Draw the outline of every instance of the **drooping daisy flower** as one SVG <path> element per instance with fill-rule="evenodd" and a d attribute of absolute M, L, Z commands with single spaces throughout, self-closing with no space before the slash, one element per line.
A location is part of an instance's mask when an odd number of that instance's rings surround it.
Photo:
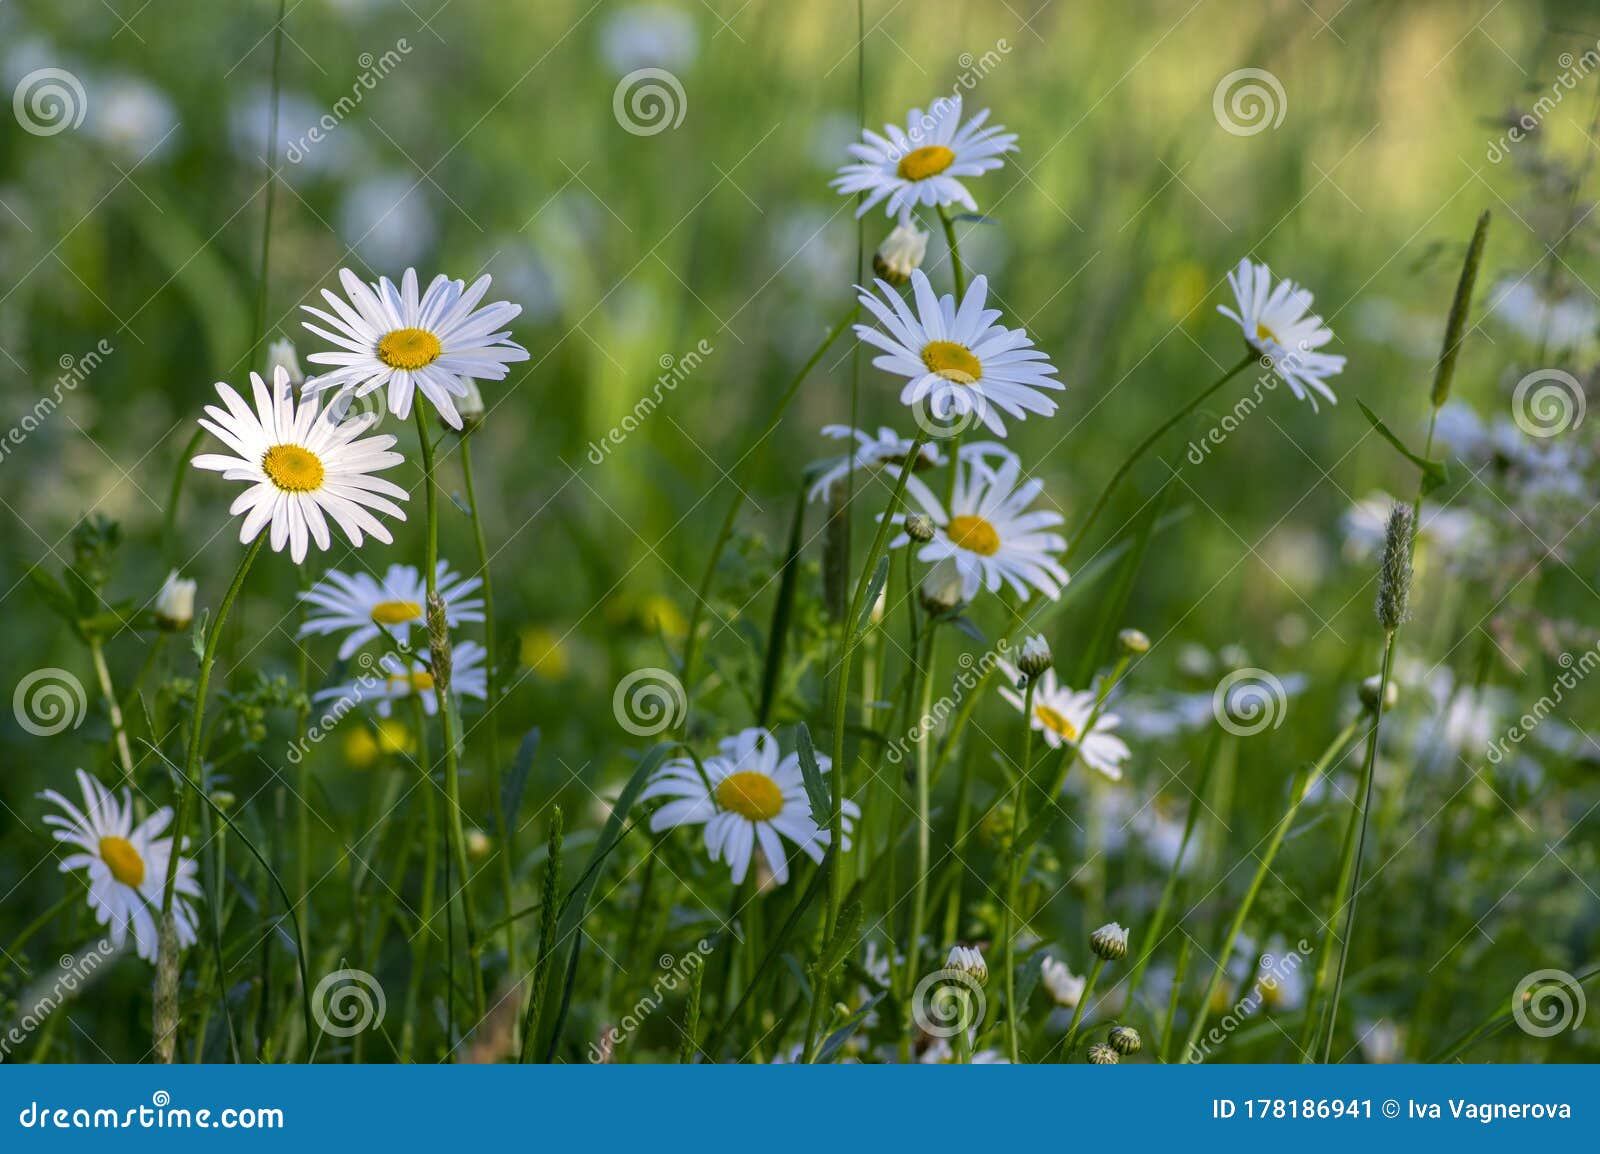
<path fill-rule="evenodd" d="M 1049 510 L 1027 511 L 1044 486 L 1038 478 L 1020 482 L 1020 461 L 1012 456 L 995 469 L 977 461 L 963 462 L 957 469 L 950 511 L 925 485 L 910 491 L 937 527 L 936 537 L 919 548 L 917 558 L 928 563 L 951 558 L 962 579 L 962 600 L 970 601 L 982 587 L 996 592 L 1007 582 L 1025 600 L 1036 590 L 1055 600 L 1069 576 L 1055 557 L 1067 544 L 1059 534 L 1044 531 L 1063 522 L 1062 514 Z M 899 548 L 911 539 L 902 533 L 891 545 Z M 896 513 L 895 521 L 903 523 L 905 515 Z"/>
<path fill-rule="evenodd" d="M 1237 311 L 1222 304 L 1217 310 L 1239 324 L 1246 342 L 1270 361 L 1274 372 L 1288 384 L 1298 399 L 1310 401 L 1315 412 L 1318 404 L 1310 389 L 1336 404 L 1337 397 L 1324 381 L 1342 371 L 1346 357 L 1316 351 L 1334 337 L 1320 316 L 1310 312 L 1314 298 L 1309 291 L 1286 279 L 1274 284 L 1268 265 L 1242 260 L 1236 270 L 1227 276 L 1235 297 Z"/>
<path fill-rule="evenodd" d="M 337 367 L 306 382 L 308 393 L 331 389 L 358 397 L 386 387 L 388 408 L 402 420 L 409 415 L 415 390 L 420 390 L 449 425 L 460 430 L 463 423 L 452 398 L 468 396 L 467 379 L 503 380 L 511 363 L 529 359 L 528 351 L 511 340 L 505 326 L 521 312 L 519 305 L 501 301 L 477 308 L 492 280 L 485 274 L 470 286 L 437 275 L 419 299 L 416 270 L 407 269 L 398 288 L 386 277 L 369 286 L 347 269 L 339 272 L 349 303 L 327 289 L 322 294 L 334 312 L 302 306 L 329 328 L 303 322 L 306 328 L 344 351 L 311 353 L 308 362 Z"/>
<path fill-rule="evenodd" d="M 887 427 L 880 427 L 875 436 L 863 430 L 840 425 L 823 426 L 822 435 L 837 439 L 854 438 L 858 445 L 851 454 L 834 459 L 808 492 L 808 500 L 815 501 L 828 497 L 836 485 L 844 481 L 852 470 L 868 471 L 881 468 L 896 480 L 899 475 L 899 468 L 909 456 L 914 443 Z M 908 479 L 908 486 L 917 480 L 914 474 L 925 469 L 943 466 L 945 456 L 935 444 L 923 444 L 913 468 L 913 477 Z"/>
<path fill-rule="evenodd" d="M 195 467 L 222 473 L 225 480 L 251 482 L 229 509 L 232 514 L 246 513 L 241 529 L 241 542 L 249 544 L 270 524 L 272 550 L 281 552 L 287 542 L 295 562 L 303 561 L 311 539 L 324 551 L 332 546 L 326 518 L 332 518 L 358 548 L 367 534 L 388 544 L 393 537 L 369 509 L 403 520 L 406 515 L 387 497 L 406 499 L 405 489 L 371 474 L 401 463 L 402 455 L 389 450 L 397 438 L 383 435 L 356 440 L 376 419 L 368 416 L 338 423 L 318 411 L 318 401 L 310 396 L 296 404 L 284 368 L 276 369 L 272 394 L 258 374 L 251 373 L 255 412 L 231 386 L 220 382 L 215 386 L 227 409 L 208 405 L 200 424 L 219 439 L 235 454 L 200 454 L 191 461 Z"/>
<path fill-rule="evenodd" d="M 339 660 L 345 660 L 385 630 L 405 643 L 412 624 L 423 625 L 426 611 L 426 581 L 418 569 L 412 565 L 392 564 L 380 581 L 367 573 L 346 574 L 334 569 L 299 597 L 313 607 L 298 634 L 302 637 L 349 630 L 338 651 Z M 453 629 L 463 622 L 483 622 L 483 600 L 468 596 L 481 586 L 481 580 L 453 573 L 444 560 L 437 562 L 436 577 L 438 593 L 445 603 L 447 625 Z"/>
<path fill-rule="evenodd" d="M 780 760 L 777 739 L 764 728 L 749 728 L 720 742 L 719 753 L 703 760 L 704 776 L 691 758 L 676 758 L 658 769 L 640 796 L 641 802 L 656 797 L 672 798 L 651 817 L 651 829 L 656 832 L 687 825 L 705 825 L 705 843 L 712 859 L 728 863 L 735 885 L 744 882 L 757 841 L 778 885 L 788 881 L 788 862 L 780 834 L 820 864 L 831 835 L 812 820 L 797 755 L 793 752 Z M 850 847 L 850 833 L 860 808 L 848 798 L 842 802 L 844 850 Z M 825 775 L 831 768 L 830 758 L 817 754 L 818 767 Z"/>
<path fill-rule="evenodd" d="M 1071 1009 L 1076 1007 L 1081 999 L 1086 985 L 1086 977 L 1073 974 L 1065 962 L 1047 956 L 1042 960 L 1040 976 L 1041 982 L 1053 1000 L 1060 1006 Z"/>
<path fill-rule="evenodd" d="M 89 879 L 88 904 L 100 925 L 107 926 L 113 946 L 122 947 L 132 926 L 138 956 L 154 964 L 158 953 L 158 926 L 174 839 L 157 836 L 171 823 L 172 810 L 164 806 L 135 827 L 131 794 L 125 790 L 122 801 L 81 768 L 76 774 L 85 804 L 81 810 L 56 790 L 45 790 L 38 797 L 59 807 L 65 814 L 47 814 L 43 821 L 54 828 L 53 839 L 80 849 L 60 860 L 60 872 L 85 870 Z M 172 907 L 179 944 L 185 948 L 196 941 L 196 912 L 188 899 L 201 897 L 195 861 L 180 857 Z"/>
<path fill-rule="evenodd" d="M 883 351 L 872 362 L 876 368 L 908 378 L 899 400 L 910 407 L 925 401 L 932 416 L 941 421 L 974 415 L 997 436 L 1006 436 L 1000 410 L 1021 421 L 1029 413 L 1050 416 L 1057 405 L 1039 390 L 1065 388 L 1053 375 L 1057 370 L 1022 329 L 1009 329 L 994 323 L 1001 312 L 986 308 L 987 280 L 980 274 L 968 287 L 959 307 L 952 294 L 937 297 L 926 275 L 919 268 L 910 274 L 916 311 L 886 281 L 875 281 L 880 296 L 858 287 L 859 301 L 878 321 L 882 328 L 859 324 L 854 327 L 859 339 Z"/>
<path fill-rule="evenodd" d="M 848 148 L 857 161 L 842 167 L 830 186 L 842 194 L 867 193 L 857 211 L 858 218 L 887 197 L 886 212 L 905 220 L 918 204 L 933 207 L 959 203 L 974 213 L 978 206 L 960 179 L 1003 167 L 1002 154 L 1016 149 L 1017 134 L 1005 132 L 1001 126 L 986 126 L 989 110 L 982 110 L 962 125 L 962 96 L 958 94 L 938 99 L 926 112 L 915 107 L 908 113 L 906 129 L 887 124 L 883 135 L 865 129 L 862 141 Z"/>
<path fill-rule="evenodd" d="M 379 718 L 389 718 L 395 702 L 418 694 L 427 717 L 437 712 L 436 683 L 426 658 L 420 654 L 405 661 L 394 653 L 386 653 L 369 669 L 352 681 L 319 692 L 312 697 L 315 702 L 335 702 L 324 713 L 324 717 L 341 717 L 357 706 L 370 705 Z M 484 700 L 487 696 L 487 673 L 483 646 L 463 640 L 452 647 L 450 687 L 456 695 Z"/>
<path fill-rule="evenodd" d="M 1122 779 L 1121 764 L 1132 754 L 1126 743 L 1112 732 L 1121 722 L 1117 715 L 1102 711 L 1089 727 L 1096 699 L 1094 691 L 1075 692 L 1058 681 L 1055 670 L 1046 671 L 1035 680 L 1030 725 L 1043 733 L 1047 746 L 1058 748 L 1067 741 L 1075 744 L 1083 761 L 1113 781 Z M 1025 696 L 1014 689 L 1002 686 L 1000 695 L 1020 712 L 1024 708 Z M 1003 661 L 998 664 L 1009 682 L 1015 684 L 1018 674 L 1014 667 Z"/>

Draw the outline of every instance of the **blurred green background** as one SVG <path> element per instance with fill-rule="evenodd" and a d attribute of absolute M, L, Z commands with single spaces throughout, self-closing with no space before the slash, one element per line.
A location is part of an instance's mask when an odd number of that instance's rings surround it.
<path fill-rule="evenodd" d="M 1131 2 L 868 2 L 863 103 L 872 128 L 958 88 L 1021 138 L 1005 169 L 968 183 L 989 219 L 960 225 L 965 258 L 1061 368 L 1062 410 L 1012 427 L 1011 439 L 1070 526 L 1135 440 L 1239 356 L 1222 277 L 1246 255 L 1309 287 L 1350 363 L 1319 414 L 1281 388 L 1197 465 L 1184 452 L 1227 408 L 1221 401 L 1176 433 L 1114 499 L 1101 541 L 1120 539 L 1173 469 L 1170 509 L 1187 514 L 1156 537 L 1125 616 L 1158 642 L 1133 679 L 1145 699 L 1209 688 L 1227 663 L 1301 675 L 1283 727 L 1240 743 L 1226 866 L 1272 822 L 1289 769 L 1319 752 L 1376 656 L 1372 564 L 1348 538 L 1346 514 L 1377 488 L 1410 497 L 1416 475 L 1361 419 L 1358 397 L 1420 447 L 1434 362 L 1465 243 L 1484 208 L 1495 218 L 1455 395 L 1492 423 L 1527 370 L 1556 366 L 1587 382 L 1594 365 L 1596 227 L 1590 216 L 1600 79 L 1583 65 L 1600 36 L 1600 5 L 1569 3 Z M 337 273 L 495 276 L 494 294 L 524 305 L 515 333 L 533 357 L 484 393 L 491 411 L 475 449 L 514 686 L 503 733 L 542 728 L 532 805 L 563 796 L 583 828 L 638 743 L 615 725 L 610 695 L 624 672 L 674 655 L 735 468 L 790 375 L 849 304 L 858 251 L 852 204 L 826 187 L 857 127 L 857 16 L 854 3 L 290 0 L 284 41 L 265 335 L 306 343 L 296 315 Z M 142 606 L 167 572 L 160 531 L 173 469 L 214 380 L 244 381 L 257 308 L 275 3 L 0 0 L 0 75 L 9 94 L 40 68 L 66 69 L 83 87 L 83 122 L 45 136 L 0 117 L 0 415 L 15 427 L 102 340 L 111 350 L 0 458 L 0 570 L 8 692 L 30 669 L 59 665 L 91 684 L 85 653 L 31 592 L 25 572 L 70 561 L 69 531 L 89 512 L 121 522 L 115 593 Z M 1397 800 L 1374 860 L 1391 861 L 1363 924 L 1391 930 L 1360 953 L 1359 1017 L 1405 1019 L 1425 1005 L 1436 1045 L 1502 1003 L 1518 975 L 1544 964 L 1578 969 L 1600 946 L 1592 687 L 1558 709 L 1566 746 L 1515 773 L 1470 751 Z M 1596 641 L 1589 423 L 1565 437 L 1580 492 L 1541 521 L 1470 466 L 1456 471 L 1455 503 L 1480 509 L 1491 543 L 1429 574 L 1407 656 L 1418 665 L 1415 727 L 1395 765 L 1427 754 L 1454 699 L 1429 691 L 1438 673 L 1504 688 L 1490 736 L 1549 687 L 1560 651 Z M 850 341 L 823 359 L 777 431 L 746 463 L 752 503 L 716 586 L 697 736 L 746 724 L 783 536 L 805 465 L 835 450 L 818 428 L 850 419 Z M 77 729 L 37 739 L 0 712 L 0 942 L 59 895 L 36 832 L 37 790 L 108 758 L 99 708 Z M 238 556 L 226 488 L 198 475 L 187 480 L 174 557 L 213 606 Z M 293 566 L 267 558 L 233 622 L 253 667 L 292 674 Z M 1126 809 L 1105 819 L 1113 832 L 1139 810 L 1182 815 L 1202 735 L 1136 738 Z M 668 69 L 681 85 L 681 122 L 649 136 L 626 130 L 615 109 L 620 77 L 644 66 Z M 1228 132 L 1214 106 L 1223 77 L 1244 67 L 1269 71 L 1281 87 L 1259 132 Z M 1336 807 L 1286 849 L 1280 873 L 1323 895 L 1345 811 Z M 1564 343 L 1488 308 L 1496 286 L 1523 281 L 1579 318 Z M 704 342 L 710 351 L 619 446 L 590 453 L 665 371 Z M 1099 857 L 1113 903 L 1145 901 L 1162 868 L 1121 846 Z M 907 425 L 894 381 L 862 365 L 859 423 Z M 1596 1056 L 1594 1024 L 1547 1043 L 1506 1035 L 1498 1057 Z M 1071 656 L 1098 620 L 1092 592 L 1053 621 L 1051 641 Z M 1316 925 L 1307 905 L 1282 892 L 1269 902 L 1269 927 L 1295 937 Z M 822 701 L 814 669 L 787 685 L 778 720 L 808 716 Z M 419 554 L 420 501 L 393 547 L 363 552 L 371 568 Z M 442 551 L 460 568 L 472 563 L 468 522 L 446 507 Z M 1070 891 L 1052 913 L 1066 942 L 1098 912 Z M 247 822 L 271 825 L 269 757 L 233 772 L 264 789 Z M 1500 149 L 1513 118 L 1558 90 L 1530 139 Z M 132 677 L 146 645 L 131 631 L 110 647 L 116 677 Z M 105 1015 L 106 1051 L 126 1058 L 140 1031 Z M 811 562 L 802 652 L 816 652 L 818 566 Z M 343 745 L 320 755 L 330 794 L 346 791 Z M 1443 955 L 1459 928 L 1440 995 L 1419 956 Z M 946 253 L 935 229 L 926 271 L 947 287 Z M 891 223 L 875 210 L 861 228 L 868 256 Z M 1283 1039 L 1267 1031 L 1247 1057 L 1288 1057 Z M 309 130 L 357 91 L 361 98 L 314 141 Z M 342 543 L 313 566 L 352 564 Z M 1224 871 L 1218 903 L 1249 873 Z M 312 677 L 335 676 L 327 645 Z M 166 669 L 193 672 L 175 645 Z"/>

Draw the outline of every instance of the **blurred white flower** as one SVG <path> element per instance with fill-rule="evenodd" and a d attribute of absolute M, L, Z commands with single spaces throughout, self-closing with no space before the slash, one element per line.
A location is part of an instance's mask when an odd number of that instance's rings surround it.
<path fill-rule="evenodd" d="M 1532 344 L 1540 345 L 1552 353 L 1585 348 L 1593 341 L 1600 316 L 1591 297 L 1577 294 L 1551 299 L 1545 297 L 1530 275 L 1513 280 L 1503 280 L 1491 291 L 1489 305 L 1491 314 Z"/>
<path fill-rule="evenodd" d="M 641 4 L 620 9 L 607 18 L 600 31 L 601 53 L 609 67 L 619 76 L 650 66 L 673 70 L 687 68 L 698 56 L 699 39 L 695 21 L 688 12 L 663 4 Z"/>
<path fill-rule="evenodd" d="M 1086 986 L 1086 977 L 1072 974 L 1066 963 L 1047 956 L 1042 960 L 1040 977 L 1042 985 L 1058 1005 L 1069 1009 L 1077 1007 Z"/>
<path fill-rule="evenodd" d="M 355 249 L 374 268 L 398 268 L 416 263 L 432 249 L 437 230 L 435 219 L 418 181 L 402 174 L 384 174 L 367 178 L 349 189 L 339 204 L 336 223 L 340 240 Z"/>
<path fill-rule="evenodd" d="M 808 493 L 808 501 L 824 500 L 852 471 L 869 471 L 881 468 L 889 477 L 897 479 L 900 467 L 910 455 L 913 442 L 887 427 L 880 427 L 875 435 L 862 430 L 840 425 L 829 425 L 820 430 L 824 436 L 836 439 L 853 439 L 857 442 L 854 452 L 834 459 L 815 481 Z M 946 458 L 936 445 L 929 443 L 922 446 L 912 473 L 928 468 L 943 466 Z"/>
<path fill-rule="evenodd" d="M 179 140 L 179 120 L 175 106 L 163 91 L 150 82 L 130 74 L 88 78 L 86 85 L 89 105 L 84 127 L 93 137 L 117 152 L 130 163 L 151 159 L 171 150 Z"/>

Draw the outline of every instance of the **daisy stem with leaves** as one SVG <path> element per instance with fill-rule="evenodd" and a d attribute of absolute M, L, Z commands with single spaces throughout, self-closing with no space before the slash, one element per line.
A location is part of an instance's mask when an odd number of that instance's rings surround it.
<path fill-rule="evenodd" d="M 157 1061 L 172 1063 L 176 1042 L 179 965 L 177 936 L 173 918 L 173 902 L 181 855 L 187 835 L 191 790 L 179 787 L 173 827 L 173 851 L 170 856 L 162 896 L 160 928 L 160 960 L 158 964 L 154 1022 Z M 185 777 L 196 791 L 202 788 L 202 746 L 205 703 L 222 629 L 256 558 L 268 539 L 264 531 L 247 547 L 214 618 L 208 627 L 199 665 L 184 770 Z"/>
<path fill-rule="evenodd" d="M 474 1010 L 479 1021 L 487 1010 L 482 970 L 478 957 L 478 938 L 461 815 L 459 769 L 449 685 L 450 645 L 443 604 L 437 590 L 437 563 L 438 503 L 434 453 L 427 426 L 425 406 L 419 402 L 414 407 L 422 458 L 426 511 L 426 583 L 428 598 L 427 617 L 440 728 L 445 760 L 445 788 L 448 810 L 446 826 L 450 852 L 457 874 L 456 891 L 447 897 L 451 904 L 459 903 L 466 939 Z"/>
<path fill-rule="evenodd" d="M 1241 360 L 1144 438 L 1121 463 L 1103 488 L 1077 532 L 1071 537 L 1062 558 L 1063 563 L 1074 556 L 1105 507 L 1110 497 L 1121 481 L 1147 450 L 1215 393 L 1257 359 L 1258 355 L 1253 349 Z"/>
<path fill-rule="evenodd" d="M 412 946 L 412 967 L 407 989 L 404 1019 L 398 1057 L 402 1063 L 410 1062 L 415 1038 L 417 1010 L 420 999 L 422 980 L 427 969 L 430 944 L 434 933 L 435 880 L 438 868 L 434 789 L 427 740 L 426 713 L 421 696 L 414 697 L 414 718 L 418 728 L 417 765 L 423 802 L 424 829 L 420 841 L 424 849 L 423 873 L 416 928 Z"/>
<path fill-rule="evenodd" d="M 914 879 L 911 923 L 905 952 L 907 997 L 920 971 L 920 951 L 927 914 L 929 879 L 931 864 L 931 803 L 932 763 L 929 734 L 923 733 L 916 744 L 915 791 L 915 810 L 918 822 L 917 835 L 916 870 Z M 933 666 L 938 623 L 930 618 L 925 626 L 917 668 L 918 728 L 928 726 L 932 709 Z"/>

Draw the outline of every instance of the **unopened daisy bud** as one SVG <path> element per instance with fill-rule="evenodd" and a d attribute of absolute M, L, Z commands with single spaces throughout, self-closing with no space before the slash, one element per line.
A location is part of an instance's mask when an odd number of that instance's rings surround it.
<path fill-rule="evenodd" d="M 919 589 L 919 596 L 924 609 L 931 614 L 937 615 L 953 611 L 962 604 L 963 580 L 958 568 L 952 558 L 946 557 L 937 562 L 924 578 Z"/>
<path fill-rule="evenodd" d="M 471 378 L 464 378 L 467 391 L 465 395 L 456 399 L 456 409 L 462 420 L 462 427 L 459 433 L 463 436 L 469 435 L 482 423 L 485 413 L 485 404 L 476 382 Z"/>
<path fill-rule="evenodd" d="M 486 856 L 491 848 L 491 841 L 488 835 L 481 829 L 474 827 L 466 830 L 464 835 L 465 847 L 469 856 L 474 859 L 480 859 Z"/>
<path fill-rule="evenodd" d="M 1099 957 L 1106 960 L 1118 960 L 1126 956 L 1128 948 L 1128 931 L 1117 923 L 1113 922 L 1102 926 L 1093 932 L 1090 939 L 1091 950 Z"/>
<path fill-rule="evenodd" d="M 1088 1048 L 1087 1059 L 1091 1064 L 1118 1064 L 1120 1060 L 1119 1054 L 1111 1046 L 1104 1043 L 1095 1043 Z"/>
<path fill-rule="evenodd" d="M 873 265 L 876 275 L 891 284 L 900 285 L 908 281 L 912 272 L 921 266 L 930 235 L 909 224 L 900 224 L 895 227 L 874 254 Z"/>
<path fill-rule="evenodd" d="M 1137 1030 L 1131 1027 L 1118 1025 L 1109 1030 L 1108 1041 L 1111 1047 L 1120 1055 L 1130 1055 L 1138 1052 L 1142 1045 L 1142 1040 Z"/>
<path fill-rule="evenodd" d="M 1372 675 L 1364 680 L 1359 687 L 1358 696 L 1363 708 L 1370 712 L 1377 711 L 1380 686 L 1384 680 L 1378 675 Z M 1397 683 L 1391 678 L 1383 690 L 1383 708 L 1387 710 L 1392 709 L 1397 703 L 1399 691 Z"/>
<path fill-rule="evenodd" d="M 294 343 L 287 339 L 278 339 L 268 345 L 265 379 L 271 381 L 275 379 L 277 369 L 281 367 L 286 371 L 291 388 L 297 392 L 306 379 L 300 364 Z"/>
<path fill-rule="evenodd" d="M 917 513 L 908 515 L 905 521 L 905 530 L 911 539 L 919 543 L 925 543 L 932 540 L 935 534 L 935 527 L 931 518 L 924 514 Z"/>
<path fill-rule="evenodd" d="M 958 946 L 952 948 L 947 958 L 946 969 L 953 970 L 964 973 L 980 985 L 986 984 L 988 979 L 988 970 L 979 948 Z"/>
<path fill-rule="evenodd" d="M 1409 594 L 1412 577 L 1411 552 L 1413 522 L 1411 508 L 1395 502 L 1388 517 L 1376 608 L 1378 620 L 1386 632 L 1392 633 L 1407 619 Z"/>
<path fill-rule="evenodd" d="M 1043 636 L 1035 634 L 1024 640 L 1017 662 L 1017 669 L 1029 679 L 1035 679 L 1051 668 L 1053 660 L 1050 648 Z"/>
<path fill-rule="evenodd" d="M 1142 655 L 1150 649 L 1150 640 L 1145 633 L 1137 629 L 1130 628 L 1122 630 L 1118 633 L 1118 639 L 1119 645 L 1124 652 L 1130 655 Z"/>
<path fill-rule="evenodd" d="M 224 790 L 215 790 L 210 795 L 210 801 L 219 810 L 226 811 L 234 806 L 237 800 L 236 795 L 230 791 Z"/>
<path fill-rule="evenodd" d="M 181 632 L 187 629 L 193 620 L 195 596 L 197 585 L 194 580 L 180 578 L 178 570 L 172 569 L 155 599 L 154 614 L 160 628 L 169 632 Z"/>

